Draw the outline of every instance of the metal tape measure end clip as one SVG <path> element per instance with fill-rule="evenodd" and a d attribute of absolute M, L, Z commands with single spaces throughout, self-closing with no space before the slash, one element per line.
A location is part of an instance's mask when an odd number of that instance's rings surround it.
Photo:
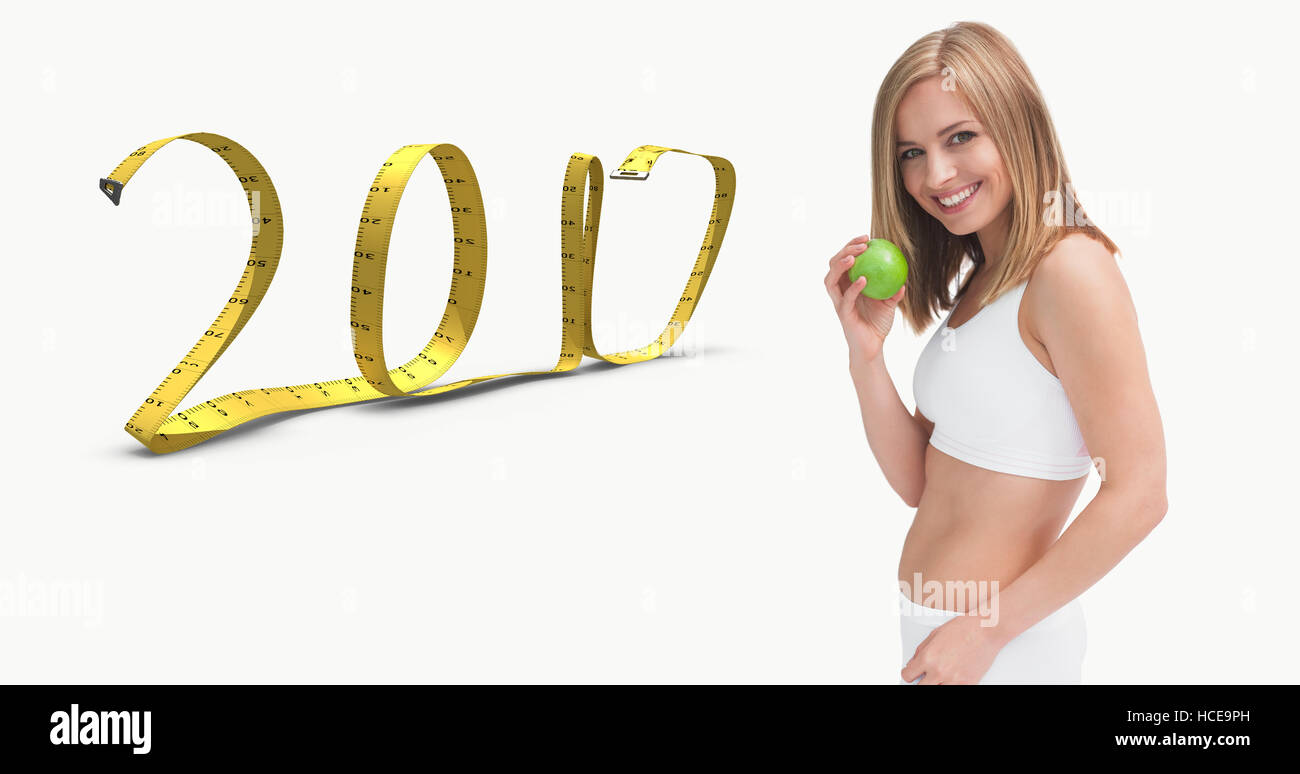
<path fill-rule="evenodd" d="M 115 206 L 119 205 L 124 183 L 108 178 L 101 178 L 99 181 L 99 189 L 104 192 Z"/>
<path fill-rule="evenodd" d="M 636 171 L 617 169 L 610 173 L 610 179 L 637 180 L 648 180 L 649 170 L 641 171 Z"/>

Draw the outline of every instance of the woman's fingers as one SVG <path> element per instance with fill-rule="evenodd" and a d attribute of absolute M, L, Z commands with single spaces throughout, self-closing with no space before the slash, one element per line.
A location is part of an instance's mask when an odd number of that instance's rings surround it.
<path fill-rule="evenodd" d="M 900 678 L 911 684 L 925 673 L 915 653 L 912 658 L 906 663 L 900 673 Z"/>
<path fill-rule="evenodd" d="M 838 310 L 839 314 L 843 316 L 854 312 L 856 302 L 866 282 L 865 275 L 848 285 L 847 289 L 843 293 L 839 301 Z"/>
<path fill-rule="evenodd" d="M 838 293 L 842 294 L 847 288 L 852 281 L 848 276 L 848 272 L 855 260 L 855 256 L 851 254 L 843 257 L 837 266 L 837 287 Z"/>
<path fill-rule="evenodd" d="M 833 257 L 830 263 L 830 268 L 824 281 L 825 286 L 833 301 L 838 301 L 839 296 L 843 293 L 848 284 L 844 274 L 854 262 L 856 254 L 852 245 L 842 250 Z"/>
<path fill-rule="evenodd" d="M 855 238 L 848 243 L 830 259 L 829 263 L 831 267 L 836 267 L 842 261 L 845 256 L 861 253 L 865 248 L 867 239 L 864 235 Z"/>
<path fill-rule="evenodd" d="M 866 235 L 860 235 L 852 239 L 840 250 L 841 254 L 858 246 L 864 246 L 869 241 L 869 237 Z"/>
<path fill-rule="evenodd" d="M 839 284 L 841 277 L 832 266 L 825 277 L 824 284 L 829 295 L 834 303 L 838 302 L 839 296 L 841 291 Z"/>
<path fill-rule="evenodd" d="M 829 291 L 833 280 L 838 292 L 842 293 L 847 286 L 846 273 L 854 263 L 858 254 L 864 249 L 864 245 L 856 245 L 845 248 L 832 259 L 827 284 Z"/>
<path fill-rule="evenodd" d="M 904 667 L 900 674 L 901 678 L 911 684 L 928 685 L 939 684 L 943 683 L 943 675 L 930 664 L 918 645 L 918 650 Z"/>
<path fill-rule="evenodd" d="M 838 311 L 843 315 L 845 308 L 845 298 L 852 285 L 858 285 L 857 290 L 860 291 L 861 287 L 859 283 L 851 283 L 847 278 L 846 273 L 853 264 L 857 257 L 866 247 L 866 243 L 870 241 L 869 235 L 860 235 L 851 240 L 829 260 L 829 270 L 824 281 L 828 294 L 836 305 Z"/>

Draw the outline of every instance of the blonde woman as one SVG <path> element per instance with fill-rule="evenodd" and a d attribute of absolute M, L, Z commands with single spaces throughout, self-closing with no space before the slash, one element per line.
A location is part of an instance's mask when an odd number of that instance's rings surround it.
<path fill-rule="evenodd" d="M 843 327 L 867 440 L 889 485 L 916 511 L 898 566 L 904 683 L 1080 683 L 1087 635 L 1079 595 L 1106 574 L 1161 521 L 1166 511 L 1164 434 L 1148 374 L 1134 305 L 1116 260 L 1117 246 L 1088 219 L 1077 199 L 1042 93 L 1012 43 L 987 24 L 962 22 L 924 36 L 905 51 L 885 76 L 874 108 L 871 236 L 893 241 L 910 261 L 906 285 L 885 301 L 861 295 L 864 280 L 849 282 L 847 272 L 869 237 L 855 237 L 831 259 L 825 284 Z M 908 412 L 887 370 L 882 351 L 897 309 L 918 336 L 937 312 L 948 311 L 916 363 L 913 378 L 916 411 Z M 1089 475 L 1095 468 L 1102 480 L 1097 494 L 1062 533 Z M 954 297 L 950 286 L 967 269 Z"/>

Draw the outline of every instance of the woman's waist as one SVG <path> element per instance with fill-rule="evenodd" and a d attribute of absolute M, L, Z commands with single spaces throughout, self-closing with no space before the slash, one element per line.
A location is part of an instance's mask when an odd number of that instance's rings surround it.
<path fill-rule="evenodd" d="M 1052 498 L 1030 498 L 1008 497 L 993 499 L 980 495 L 953 498 L 936 495 L 927 490 L 922 496 L 914 515 L 907 538 L 933 542 L 951 542 L 956 549 L 969 548 L 989 542 L 1005 550 L 1019 544 L 1034 545 L 1049 543 L 1059 535 L 1069 516 L 1071 505 Z"/>
<path fill-rule="evenodd" d="M 970 541 L 942 540 L 928 541 L 910 534 L 904 546 L 897 570 L 897 580 L 910 598 L 917 599 L 938 595 L 950 600 L 947 609 L 964 609 L 966 603 L 958 602 L 952 607 L 952 599 L 965 599 L 969 603 L 995 595 L 1021 575 L 1045 553 L 1047 547 L 1023 543 L 999 546 L 993 543 L 975 544 Z"/>
<path fill-rule="evenodd" d="M 963 610 L 997 593 L 1012 583 L 1047 552 L 1059 531 L 1051 528 L 1015 528 L 989 520 L 961 523 L 954 527 L 949 519 L 928 520 L 922 508 L 906 536 L 897 568 L 897 578 L 908 597 L 917 600 L 938 595 L 948 601 L 940 606 L 952 610 Z"/>
<path fill-rule="evenodd" d="M 942 497 L 926 489 L 904 542 L 899 568 L 900 581 L 918 572 L 945 583 L 979 582 L 1008 584 L 1044 554 L 1059 535 L 1069 515 L 1069 506 L 1044 498 L 1005 497 L 993 499 L 980 495 L 961 498 Z"/>

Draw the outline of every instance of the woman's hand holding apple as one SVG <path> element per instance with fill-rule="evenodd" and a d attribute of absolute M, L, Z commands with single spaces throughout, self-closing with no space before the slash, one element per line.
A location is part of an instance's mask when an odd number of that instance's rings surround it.
<path fill-rule="evenodd" d="M 852 360 L 873 361 L 881 352 L 884 340 L 892 327 L 895 309 L 905 292 L 905 285 L 900 286 L 897 292 L 885 299 L 870 298 L 862 293 L 868 278 L 862 275 L 857 281 L 849 281 L 848 272 L 857 258 L 867 247 L 869 236 L 863 235 L 853 239 L 830 259 L 830 267 L 825 279 L 825 286 L 840 318 Z"/>

